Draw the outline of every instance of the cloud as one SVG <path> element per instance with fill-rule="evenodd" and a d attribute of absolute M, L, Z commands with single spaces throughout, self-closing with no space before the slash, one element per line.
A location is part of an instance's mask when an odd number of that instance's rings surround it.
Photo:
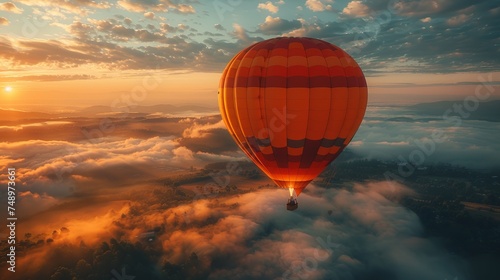
<path fill-rule="evenodd" d="M 236 23 L 234 25 L 233 23 L 234 32 L 233 34 L 240 40 L 244 41 L 248 41 L 249 40 L 249 36 L 247 34 L 246 30 L 240 25 Z"/>
<path fill-rule="evenodd" d="M 184 161 L 190 161 L 194 160 L 194 155 L 192 151 L 183 146 L 182 146 L 172 150 L 172 154 L 174 155 L 173 159 L 183 162 Z"/>
<path fill-rule="evenodd" d="M 183 137 L 185 138 L 203 138 L 207 136 L 212 130 L 217 129 L 226 129 L 226 127 L 222 120 L 221 120 L 216 123 L 200 124 L 199 123 L 195 121 L 192 126 L 183 131 Z"/>
<path fill-rule="evenodd" d="M 10 2 L 0 3 L 0 11 L 6 11 L 18 14 L 21 14 L 23 11 L 23 9 L 18 8 L 14 3 Z"/>
<path fill-rule="evenodd" d="M 427 166 L 442 162 L 446 162 L 470 168 L 485 169 L 500 168 L 498 161 L 500 146 L 489 131 L 500 129 L 500 123 L 463 119 L 460 125 L 456 125 L 455 119 L 444 120 L 441 116 L 422 115 L 406 109 L 395 111 L 382 106 L 369 109 L 363 122 L 353 140 L 357 145 L 349 145 L 348 149 L 360 156 L 370 159 L 378 159 L 395 161 L 418 162 L 420 166 Z M 434 135 L 440 135 L 437 139 Z"/>
<path fill-rule="evenodd" d="M 0 39 L 0 56 L 17 64 L 32 65 L 44 63 L 50 63 L 59 64 L 59 66 L 66 65 L 73 65 L 87 63 L 92 59 L 91 55 L 79 51 L 72 47 L 55 40 L 45 41 L 17 41 L 19 48 L 14 48 L 8 39 Z"/>
<path fill-rule="evenodd" d="M 198 153 L 199 156 L 204 153 L 241 157 L 241 154 L 237 154 L 234 152 L 240 152 L 232 137 L 229 134 L 222 120 L 219 117 L 215 118 L 198 120 L 186 120 L 191 123 L 191 126 L 185 129 L 182 134 L 182 137 L 179 141 L 180 144 L 186 146 L 191 150 Z M 206 157 L 210 155 L 205 154 Z"/>
<path fill-rule="evenodd" d="M 266 10 L 274 14 L 278 12 L 279 11 L 279 7 L 273 4 L 273 3 L 269 1 L 265 3 L 259 3 L 257 8 L 262 10 Z"/>
<path fill-rule="evenodd" d="M 384 63 L 380 68 L 385 69 L 391 68 L 406 72 L 417 72 L 426 67 L 426 72 L 433 71 L 437 73 L 445 73 L 461 71 L 494 71 L 499 58 L 488 56 L 487 53 L 495 52 L 491 26 L 496 26 L 498 21 L 491 13 L 481 12 L 482 16 L 473 21 L 466 20 L 466 16 L 459 16 L 463 9 L 469 9 L 470 2 L 458 2 L 452 6 L 450 1 L 447 6 L 439 12 L 398 16 L 398 12 L 382 24 L 377 24 L 376 20 L 367 20 L 364 24 L 354 25 L 353 33 L 347 35 L 349 40 L 346 45 L 342 45 L 349 53 L 356 53 L 361 61 L 365 58 L 370 60 L 373 68 L 376 62 Z M 474 8 L 476 12 L 489 10 L 489 6 L 484 2 L 480 2 Z M 432 25 L 424 24 L 421 18 L 432 18 Z M 451 24 L 456 24 L 460 21 L 459 25 L 452 26 L 454 32 L 449 32 L 450 25 L 447 21 L 451 18 Z M 477 42 L 491 42 L 481 44 L 482 48 L 477 48 Z M 384 42 L 390 41 L 392 47 L 388 48 Z M 359 43 L 354 45 L 349 42 L 358 39 Z M 396 62 L 401 58 L 405 58 L 404 62 Z M 482 30 L 476 33 L 472 30 Z M 458 61 L 456 55 L 461 55 Z M 387 64 L 393 64 L 390 68 Z M 423 68 L 422 64 L 428 65 Z M 460 44 L 455 43 L 460 40 Z M 432 43 L 434 47 L 430 47 Z"/>
<path fill-rule="evenodd" d="M 443 9 L 443 4 L 447 1 L 441 1 L 425 0 L 423 1 L 401 1 L 395 2 L 393 7 L 399 14 L 407 16 L 424 15 L 432 14 L 437 12 Z"/>
<path fill-rule="evenodd" d="M 18 215 L 24 217 L 28 217 L 36 213 L 46 210 L 55 205 L 58 204 L 58 200 L 50 195 L 45 194 L 32 193 L 30 190 L 25 192 L 19 192 L 17 197 Z"/>
<path fill-rule="evenodd" d="M 350 16 L 355 17 L 365 17 L 369 15 L 371 11 L 370 11 L 369 7 L 364 4 L 360 1 L 352 1 L 348 3 L 348 5 L 343 9 L 343 13 Z"/>
<path fill-rule="evenodd" d="M 0 77 L 0 81 L 8 82 L 23 81 L 43 81 L 47 82 L 52 81 L 59 81 L 80 80 L 97 79 L 97 77 L 92 75 L 82 74 L 77 74 L 73 75 L 39 75 L 23 76 L 7 77 L 9 76 Z"/>
<path fill-rule="evenodd" d="M 324 190 L 311 185 L 299 198 L 300 210 L 290 213 L 283 209 L 283 201 L 287 194 L 285 190 L 265 190 L 233 196 L 199 200 L 160 212 L 150 213 L 142 216 L 138 228 L 152 228 L 166 222 L 172 225 L 178 225 L 159 237 L 163 247 L 163 255 L 172 262 L 178 262 L 189 257 L 192 251 L 209 267 L 209 279 L 276 279 L 280 278 L 329 279 L 366 279 L 378 275 L 387 279 L 444 279 L 454 276 L 461 277 L 464 272 L 461 261 L 444 250 L 442 246 L 424 238 L 424 232 L 417 215 L 397 203 L 398 198 L 414 194 L 406 186 L 384 182 L 374 182 L 366 184 L 355 184 L 352 191 L 337 189 Z"/>
<path fill-rule="evenodd" d="M 52 25 L 62 27 L 70 34 L 63 40 L 5 38 L 0 41 L 0 57 L 4 58 L 9 67 L 20 67 L 24 65 L 65 68 L 86 65 L 97 68 L 130 70 L 141 69 L 164 69 L 177 70 L 182 69 L 206 71 L 221 71 L 226 64 L 238 51 L 254 42 L 265 39 L 254 34 L 280 36 L 304 36 L 322 39 L 337 45 L 354 55 L 365 71 L 404 72 L 431 72 L 435 73 L 469 71 L 494 71 L 500 58 L 490 56 L 497 51 L 495 34 L 498 19 L 491 1 L 436 1 L 424 1 L 428 7 L 420 7 L 417 1 L 397 1 L 394 7 L 394 1 L 385 0 L 365 1 L 360 0 L 348 2 L 341 16 L 333 19 L 315 18 L 310 19 L 269 16 L 254 29 L 245 25 L 233 25 L 235 30 L 218 34 L 207 31 L 196 31 L 191 25 L 171 25 L 164 22 L 135 23 L 129 18 L 93 19 L 89 17 L 76 18 L 73 23 L 56 23 Z M 165 9 L 172 11 L 182 10 L 181 5 L 193 5 L 194 1 L 126 0 L 119 2 L 136 12 L 150 16 Z M 34 4 L 47 5 L 52 1 L 31 1 L 36 17 L 49 17 L 57 20 L 70 17 L 65 9 L 57 10 L 57 5 L 39 6 Z M 307 1 L 307 7 L 315 10 L 328 9 L 332 1 Z M 89 1 L 65 1 L 85 12 L 94 5 Z M 221 31 L 225 30 L 221 24 L 215 24 L 214 29 Z M 270 1 L 272 5 L 280 8 L 280 2 Z M 428 22 L 432 17 L 432 26 Z M 476 46 L 481 41 L 481 48 Z M 388 46 L 386 42 L 393 42 Z"/>
<path fill-rule="evenodd" d="M 0 17 L 0 25 L 9 25 L 10 21 L 9 23 L 9 20 L 3 17 Z"/>
<path fill-rule="evenodd" d="M 144 17 L 148 19 L 153 19 L 155 18 L 155 14 L 152 12 L 146 12 L 145 14 L 144 12 Z"/>
<path fill-rule="evenodd" d="M 291 20 L 291 21 L 277 17 L 273 18 L 272 16 L 267 16 L 264 23 L 260 24 L 259 27 L 258 31 L 259 31 L 264 34 L 269 35 L 279 35 L 285 33 L 290 30 L 300 28 L 302 25 L 301 21 L 297 20 Z"/>
<path fill-rule="evenodd" d="M 214 27 L 215 29 L 220 31 L 224 31 L 226 29 L 220 24 L 214 24 Z"/>
<path fill-rule="evenodd" d="M 45 141 L 39 140 L 23 141 L 12 143 L 0 142 L 0 150 L 11 159 L 18 161 L 20 166 L 19 171 L 22 175 L 22 190 L 27 191 L 41 195 L 45 194 L 55 197 L 65 197 L 75 191 L 79 183 L 84 182 L 98 181 L 105 182 L 110 180 L 117 183 L 121 180 L 128 180 L 119 175 L 127 170 L 132 173 L 138 172 L 147 166 L 158 166 L 175 164 L 176 160 L 182 158 L 176 158 L 172 151 L 178 147 L 178 143 L 168 138 L 157 137 L 143 140 L 139 139 L 108 140 L 95 143 L 71 143 L 63 141 Z M 191 163 L 196 165 L 196 160 Z"/>
<path fill-rule="evenodd" d="M 385 4 L 379 6 L 392 9 L 398 14 L 403 16 L 414 17 L 422 16 L 439 15 L 445 15 L 465 9 L 476 6 L 484 6 L 488 2 L 484 0 L 473 2 L 462 0 L 438 0 L 440 1 L 430 0 L 417 1 L 407 0 L 403 0 L 395 2 L 385 1 L 377 1 Z M 370 5 L 368 0 L 366 5 Z"/>
<path fill-rule="evenodd" d="M 233 31 L 232 33 L 233 37 L 237 39 L 238 41 L 235 45 L 231 45 L 231 46 L 236 46 L 238 51 L 248 46 L 253 43 L 264 40 L 263 38 L 259 37 L 253 37 L 249 36 L 247 30 L 242 26 L 234 22 L 233 27 Z M 230 45 L 228 43 L 223 45 L 230 46 Z"/>
<path fill-rule="evenodd" d="M 173 26 L 166 23 L 160 23 L 160 26 L 161 30 L 170 33 L 183 32 L 189 28 L 189 27 L 185 26 L 187 25 L 181 24 L 176 25 L 178 26 Z"/>
<path fill-rule="evenodd" d="M 177 13 L 184 14 L 193 14 L 197 11 L 191 5 L 182 3 L 175 3 L 178 2 L 183 2 L 181 1 L 159 0 L 121 0 L 117 1 L 118 5 L 129 11 L 138 12 L 145 12 L 149 11 L 166 12 L 171 10 Z"/>
<path fill-rule="evenodd" d="M 26 197 L 34 199 L 49 198 L 60 199 L 81 191 L 86 192 L 112 182 L 116 185 L 129 184 L 131 178 L 122 174 L 143 174 L 143 176 L 159 177 L 164 171 L 160 167 L 170 170 L 177 170 L 194 166 L 200 168 L 209 163 L 224 160 L 241 159 L 242 154 L 227 131 L 219 116 L 215 117 L 203 117 L 195 119 L 185 119 L 180 123 L 164 124 L 173 127 L 186 127 L 182 133 L 182 129 L 176 134 L 172 132 L 170 136 L 162 137 L 138 138 L 128 137 L 115 132 L 113 137 L 109 137 L 86 139 L 75 139 L 76 142 L 49 140 L 32 140 L 12 142 L 0 142 L 0 166 L 7 166 L 15 163 L 19 166 L 18 171 L 20 175 L 19 191 L 28 192 Z M 36 132 L 50 131 L 54 132 L 62 128 L 53 128 L 48 126 L 48 122 L 37 124 Z M 93 129 L 86 126 L 80 133 L 92 137 Z M 2 176 L 0 182 L 6 183 L 6 177 Z M 70 122 L 71 127 L 79 124 Z M 67 133 L 72 136 L 72 131 Z"/>
<path fill-rule="evenodd" d="M 354 24 L 350 22 L 343 23 L 337 22 L 323 22 L 318 20 L 314 21 L 307 21 L 304 19 L 300 18 L 297 20 L 301 23 L 301 27 L 290 31 L 284 34 L 284 36 L 311 37 L 325 40 L 330 41 L 334 44 L 338 45 L 342 45 L 343 42 L 351 39 L 346 36 L 346 31 Z M 357 18 L 352 20 L 358 20 Z"/>
<path fill-rule="evenodd" d="M 332 10 L 332 6 L 329 4 L 325 4 L 328 3 L 333 3 L 333 0 L 307 0 L 305 4 L 307 8 L 314 12 L 319 12 L 327 10 Z"/>
<path fill-rule="evenodd" d="M 47 7 L 51 8 L 55 7 L 62 8 L 65 12 L 69 12 L 84 15 L 88 13 L 90 8 L 99 9 L 108 9 L 111 5 L 108 1 L 100 1 L 86 0 L 82 1 L 76 0 L 68 0 L 70 1 L 64 0 L 19 0 L 18 2 L 28 6 L 37 7 L 42 7 L 46 8 Z"/>
<path fill-rule="evenodd" d="M 457 26 L 463 24 L 468 21 L 471 17 L 471 15 L 461 14 L 460 15 L 454 16 L 450 18 L 446 21 L 448 25 L 453 26 Z"/>
<path fill-rule="evenodd" d="M 117 19 L 97 20 L 90 19 L 90 23 L 74 22 L 65 28 L 74 36 L 74 41 L 66 40 L 62 42 L 54 40 L 20 40 L 0 38 L 0 56 L 15 65 L 35 65 L 39 64 L 52 65 L 62 68 L 89 64 L 111 69 L 193 69 L 209 71 L 220 70 L 236 49 L 221 51 L 212 48 L 208 45 L 190 40 L 186 35 L 171 36 L 167 37 L 167 33 L 182 32 L 190 28 L 186 24 L 180 24 L 174 27 L 163 23 L 158 30 L 149 25 L 148 29 L 131 27 L 131 24 L 122 23 Z M 141 42 L 140 46 L 122 46 L 123 42 Z M 153 42 L 160 44 L 143 44 Z"/>

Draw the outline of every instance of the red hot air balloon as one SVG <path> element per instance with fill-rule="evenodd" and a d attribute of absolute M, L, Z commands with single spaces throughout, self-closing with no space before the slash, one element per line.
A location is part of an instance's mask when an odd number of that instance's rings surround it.
<path fill-rule="evenodd" d="M 295 210 L 298 205 L 294 192 L 296 196 L 335 159 L 350 142 L 362 121 L 367 105 L 367 85 L 361 69 L 352 57 L 338 47 L 322 40 L 309 38 L 280 37 L 259 42 L 248 47 L 237 54 L 227 65 L 220 80 L 218 97 L 221 114 L 227 128 L 239 146 L 254 163 L 281 188 L 289 188 L 290 198 L 287 204 L 287 210 Z"/>

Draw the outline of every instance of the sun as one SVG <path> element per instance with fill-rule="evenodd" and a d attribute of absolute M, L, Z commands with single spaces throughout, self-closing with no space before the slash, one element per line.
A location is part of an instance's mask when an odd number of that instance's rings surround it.
<path fill-rule="evenodd" d="M 11 86 L 6 86 L 4 89 L 5 91 L 9 93 L 13 91 L 11 90 L 13 90 Z"/>

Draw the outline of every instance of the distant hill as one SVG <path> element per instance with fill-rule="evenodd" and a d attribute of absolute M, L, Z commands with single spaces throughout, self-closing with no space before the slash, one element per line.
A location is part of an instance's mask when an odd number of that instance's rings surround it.
<path fill-rule="evenodd" d="M 215 108 L 211 108 L 194 105 L 190 105 L 178 106 L 167 104 L 159 104 L 161 105 L 141 106 L 134 106 L 118 108 L 113 108 L 109 106 L 92 106 L 81 110 L 79 113 L 88 114 L 106 114 L 115 112 L 119 113 L 119 112 L 142 113 L 144 114 L 161 113 L 171 114 L 187 112 L 206 113 L 216 110 Z"/>
<path fill-rule="evenodd" d="M 436 116 L 443 116 L 447 110 L 452 110 L 452 113 L 448 114 L 451 116 L 460 116 L 460 114 L 456 113 L 454 108 L 454 104 L 459 104 L 465 112 L 471 114 L 465 119 L 474 120 L 481 120 L 495 122 L 500 122 L 500 100 L 494 100 L 486 102 L 481 102 L 475 111 L 467 111 L 464 107 L 464 100 L 459 100 L 457 101 L 443 101 L 428 103 L 422 103 L 410 106 L 408 108 L 418 114 L 422 114 Z"/>
<path fill-rule="evenodd" d="M 29 112 L 13 110 L 0 109 L 0 120 L 3 121 L 16 121 L 20 120 L 37 119 L 49 119 L 53 116 L 51 114 L 38 112 Z"/>
<path fill-rule="evenodd" d="M 188 105 L 178 106 L 167 104 L 160 104 L 162 105 L 140 106 L 135 106 L 116 108 L 110 106 L 98 105 L 89 107 L 72 112 L 56 113 L 31 112 L 5 109 L 0 109 L 0 121 L 16 121 L 37 119 L 39 120 L 44 119 L 80 117 L 87 117 L 91 118 L 96 117 L 101 117 L 104 115 L 110 115 L 114 116 L 126 114 L 130 117 L 133 116 L 144 116 L 155 113 L 170 114 L 174 115 L 179 114 L 194 113 L 192 114 L 202 113 L 200 114 L 211 113 L 218 111 L 216 107 L 212 108 L 195 105 Z"/>
<path fill-rule="evenodd" d="M 440 118 L 418 118 L 400 117 L 395 117 L 393 118 L 383 119 L 384 121 L 403 122 L 428 122 L 433 121 L 440 120 Z"/>

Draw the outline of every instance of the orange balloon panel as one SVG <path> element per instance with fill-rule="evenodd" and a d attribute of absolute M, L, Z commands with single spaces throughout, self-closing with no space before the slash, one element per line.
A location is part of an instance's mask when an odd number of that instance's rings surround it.
<path fill-rule="evenodd" d="M 338 47 L 322 40 L 307 38 L 282 37 L 266 40 L 255 44 L 241 51 L 227 65 L 220 80 L 219 89 L 219 105 L 222 117 L 229 131 L 239 146 L 257 166 L 279 186 L 283 188 L 295 188 L 297 195 L 335 159 L 349 143 L 360 125 L 365 113 L 367 102 L 367 85 L 362 71 L 354 59 Z"/>

